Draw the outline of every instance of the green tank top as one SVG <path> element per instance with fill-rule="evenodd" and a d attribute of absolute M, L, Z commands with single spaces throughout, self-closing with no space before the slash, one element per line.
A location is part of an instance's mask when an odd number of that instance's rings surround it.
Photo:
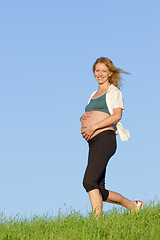
<path fill-rule="evenodd" d="M 92 111 L 99 111 L 104 112 L 110 115 L 107 104 L 106 103 L 106 92 L 105 94 L 95 99 L 91 99 L 91 100 L 87 106 L 85 108 L 85 112 Z"/>

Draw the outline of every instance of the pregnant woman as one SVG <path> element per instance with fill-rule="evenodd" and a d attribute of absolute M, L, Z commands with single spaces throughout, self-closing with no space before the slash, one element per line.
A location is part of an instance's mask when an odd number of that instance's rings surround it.
<path fill-rule="evenodd" d="M 143 203 L 140 201 L 132 201 L 122 196 L 121 194 L 105 189 L 105 179 L 106 167 L 110 158 L 113 156 L 116 150 L 116 135 L 114 134 L 119 134 L 122 141 L 127 141 L 129 138 L 129 131 L 123 128 L 122 124 L 120 122 L 124 108 L 122 94 L 119 88 L 121 83 L 120 73 L 127 73 L 122 70 L 115 67 L 111 60 L 107 58 L 102 57 L 97 59 L 93 66 L 93 72 L 96 79 L 99 85 L 98 90 L 92 93 L 85 109 L 85 112 L 80 119 L 81 123 L 81 132 L 84 139 L 88 142 L 89 146 L 89 151 L 88 164 L 85 173 L 83 181 L 83 185 L 87 192 L 88 192 L 93 211 L 96 216 L 100 216 L 102 212 L 102 201 L 118 204 L 130 210 L 131 212 L 135 210 L 136 211 L 143 207 Z"/>

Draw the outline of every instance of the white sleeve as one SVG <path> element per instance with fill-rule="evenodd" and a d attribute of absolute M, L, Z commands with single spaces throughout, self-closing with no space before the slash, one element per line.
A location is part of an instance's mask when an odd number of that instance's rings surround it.
<path fill-rule="evenodd" d="M 122 111 L 124 111 L 124 107 L 123 98 L 121 91 L 119 89 L 115 90 L 113 93 L 112 91 L 111 97 L 111 101 L 112 109 L 120 107 L 121 109 L 122 107 Z"/>

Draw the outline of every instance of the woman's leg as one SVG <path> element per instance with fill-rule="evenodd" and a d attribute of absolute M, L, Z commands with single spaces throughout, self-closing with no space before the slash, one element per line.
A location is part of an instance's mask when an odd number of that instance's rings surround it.
<path fill-rule="evenodd" d="M 104 185 L 105 170 L 109 160 L 111 156 L 115 153 L 116 147 L 116 140 L 114 131 L 108 130 L 97 135 L 92 139 L 89 142 L 89 153 L 88 164 L 84 175 L 83 184 L 84 187 L 89 194 L 89 196 L 91 203 L 93 211 L 94 212 L 98 215 L 102 212 L 102 200 L 104 201 L 108 198 L 109 191 L 105 189 L 102 185 Z"/>
<path fill-rule="evenodd" d="M 100 216 L 102 212 L 102 198 L 100 194 L 99 189 L 95 189 L 93 190 L 92 190 L 88 192 L 89 194 L 89 196 L 93 212 L 95 215 L 96 216 Z"/>
<path fill-rule="evenodd" d="M 124 197 L 120 194 L 112 191 L 109 191 L 109 194 L 107 199 L 106 202 L 117 204 L 122 206 L 126 208 L 132 212 L 132 211 L 136 209 L 136 205 L 135 202 L 128 199 Z"/>
<path fill-rule="evenodd" d="M 132 211 L 136 210 L 136 205 L 135 201 L 132 201 L 124 197 L 120 194 L 112 191 L 109 191 L 109 195 L 106 201 L 106 202 L 110 203 L 117 204 L 126 208 L 132 212 Z M 96 189 L 89 191 L 89 196 L 93 212 L 96 216 L 100 216 L 102 212 L 102 197 L 100 193 L 99 189 Z"/>
<path fill-rule="evenodd" d="M 102 179 L 101 177 L 99 184 L 99 188 L 102 196 L 102 201 L 109 202 L 109 203 L 118 204 L 124 207 L 125 207 L 131 211 L 135 209 L 136 203 L 135 205 L 135 201 L 132 201 L 122 196 L 121 194 L 111 191 L 105 189 L 105 170 L 102 175 Z"/>

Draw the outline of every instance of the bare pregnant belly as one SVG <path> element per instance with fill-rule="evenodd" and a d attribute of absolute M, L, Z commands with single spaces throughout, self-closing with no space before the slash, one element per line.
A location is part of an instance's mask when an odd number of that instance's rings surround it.
<path fill-rule="evenodd" d="M 96 123 L 101 121 L 110 116 L 110 115 L 104 112 L 96 111 L 92 111 L 90 112 L 89 113 L 89 117 L 84 121 L 88 121 L 90 125 L 94 125 Z M 93 135 L 92 135 L 90 139 L 92 138 L 101 132 L 105 131 L 106 130 L 114 130 L 113 124 L 110 125 L 104 128 L 96 130 Z"/>

